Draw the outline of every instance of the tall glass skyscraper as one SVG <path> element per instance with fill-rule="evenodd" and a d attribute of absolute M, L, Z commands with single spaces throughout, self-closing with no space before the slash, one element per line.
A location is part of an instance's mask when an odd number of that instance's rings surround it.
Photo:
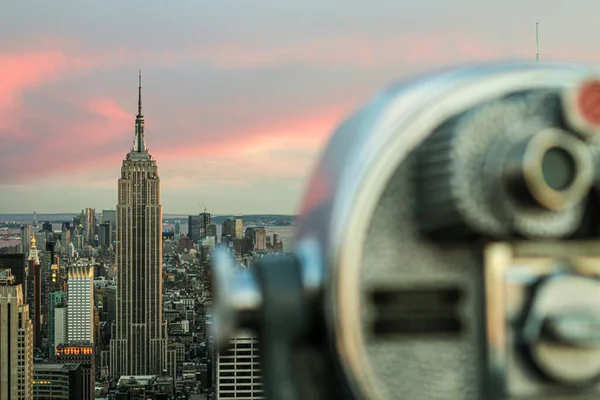
<path fill-rule="evenodd" d="M 68 343 L 94 343 L 94 269 L 93 265 L 76 264 L 70 267 L 68 271 L 67 292 L 68 303 L 67 312 L 67 339 Z"/>
<path fill-rule="evenodd" d="M 144 135 L 144 119 L 142 114 L 141 91 L 141 74 L 140 76 L 138 107 L 138 114 L 135 121 L 135 136 L 133 146 L 123 162 L 118 187 L 116 251 L 115 261 L 117 269 L 116 318 L 110 349 L 110 374 L 117 378 L 123 375 L 149 375 L 160 374 L 166 367 L 166 353 L 167 333 L 162 314 L 162 208 L 160 202 L 160 183 L 156 162 L 146 149 Z"/>

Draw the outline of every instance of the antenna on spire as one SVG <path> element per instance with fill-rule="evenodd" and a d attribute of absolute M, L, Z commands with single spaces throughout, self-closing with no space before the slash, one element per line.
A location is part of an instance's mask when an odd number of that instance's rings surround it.
<path fill-rule="evenodd" d="M 536 21 L 536 63 L 540 62 L 539 61 L 539 41 L 538 28 L 538 24 Z"/>
<path fill-rule="evenodd" d="M 144 119 L 142 113 L 142 95 L 141 74 L 141 70 L 139 70 L 138 75 L 138 113 L 136 117 L 135 130 L 135 134 L 134 145 L 132 151 L 138 153 L 143 153 L 147 151 L 144 140 Z"/>
<path fill-rule="evenodd" d="M 139 70 L 139 76 L 138 95 L 138 115 L 141 116 L 142 114 L 142 94 L 141 96 L 142 91 L 141 74 L 141 70 Z"/>

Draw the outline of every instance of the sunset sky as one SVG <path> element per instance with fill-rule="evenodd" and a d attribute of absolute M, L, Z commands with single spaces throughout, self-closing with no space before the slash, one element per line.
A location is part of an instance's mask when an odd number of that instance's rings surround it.
<path fill-rule="evenodd" d="M 444 65 L 498 59 L 535 59 L 535 21 L 540 23 L 540 55 L 542 60 L 568 60 L 593 64 L 600 62 L 598 23 L 600 3 L 592 0 L 487 1 L 483 0 L 264 1 L 142 0 L 111 1 L 23 0 L 2 2 L 0 10 L 0 213 L 53 212 L 76 212 L 86 207 L 115 208 L 120 163 L 132 145 L 137 96 L 137 70 L 142 69 L 147 147 L 157 160 L 162 183 L 162 205 L 165 213 L 198 213 L 202 201 L 212 213 L 295 213 L 309 173 L 333 129 L 351 111 L 391 82 Z"/>

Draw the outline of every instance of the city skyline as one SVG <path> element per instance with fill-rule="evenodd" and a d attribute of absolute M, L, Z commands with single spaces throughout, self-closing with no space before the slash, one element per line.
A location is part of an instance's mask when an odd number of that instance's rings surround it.
<path fill-rule="evenodd" d="M 317 7 L 295 0 L 276 5 L 266 2 L 242 4 L 227 1 L 205 4 L 186 0 L 165 6 L 138 1 L 106 3 L 78 2 L 77 6 L 63 0 L 52 2 L 13 2 L 4 5 L 0 33 L 5 39 L 0 45 L 0 213 L 75 212 L 80 208 L 114 209 L 118 199 L 112 183 L 119 175 L 118 164 L 131 144 L 137 72 L 141 68 L 144 74 L 146 126 L 152 152 L 161 166 L 164 209 L 192 215 L 202 211 L 201 201 L 215 214 L 296 214 L 307 178 L 322 147 L 339 121 L 387 84 L 401 78 L 457 63 L 503 59 L 535 59 L 535 21 L 540 23 L 540 56 L 542 60 L 567 60 L 597 63 L 600 59 L 593 51 L 595 43 L 593 16 L 600 6 L 591 1 L 582 1 L 577 8 L 557 1 L 509 1 L 493 5 L 467 0 L 449 3 L 433 0 L 408 5 L 388 0 L 372 4 L 353 1 L 346 2 L 343 9 L 333 2 L 323 2 Z"/>

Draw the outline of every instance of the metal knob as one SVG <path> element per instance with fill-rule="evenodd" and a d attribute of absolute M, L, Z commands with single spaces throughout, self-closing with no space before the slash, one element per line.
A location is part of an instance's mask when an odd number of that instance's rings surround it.
<path fill-rule="evenodd" d="M 536 368 L 544 375 L 553 381 L 568 385 L 585 385 L 595 381 L 600 375 L 600 283 L 593 277 L 560 274 L 544 280 L 536 291 L 524 325 L 522 335 L 527 351 Z"/>
<path fill-rule="evenodd" d="M 600 348 L 600 315 L 584 313 L 574 313 L 574 314 L 550 316 L 545 319 L 542 325 L 541 337 L 561 345 L 577 347 L 578 348 Z"/>

